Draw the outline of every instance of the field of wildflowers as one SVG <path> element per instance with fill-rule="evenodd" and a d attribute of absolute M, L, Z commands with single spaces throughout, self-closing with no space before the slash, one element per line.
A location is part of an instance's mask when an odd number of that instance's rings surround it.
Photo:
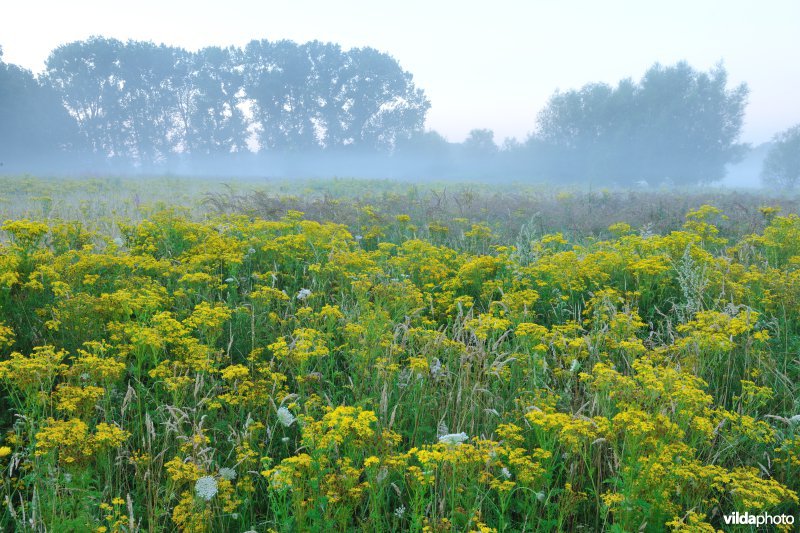
<path fill-rule="evenodd" d="M 800 217 L 771 204 L 749 209 L 746 219 L 724 200 L 691 207 L 677 226 L 659 231 L 639 220 L 615 220 L 600 232 L 538 231 L 486 208 L 427 210 L 386 193 L 371 206 L 341 194 L 310 217 L 296 209 L 297 197 L 236 196 L 197 196 L 183 204 L 166 194 L 103 205 L 103 186 L 71 205 L 61 205 L 36 189 L 49 186 L 31 179 L 2 210 L 13 215 L 3 222 L 0 253 L 0 529 L 22 531 L 602 531 L 714 531 L 725 528 L 722 516 L 734 512 L 799 514 L 800 477 Z"/>

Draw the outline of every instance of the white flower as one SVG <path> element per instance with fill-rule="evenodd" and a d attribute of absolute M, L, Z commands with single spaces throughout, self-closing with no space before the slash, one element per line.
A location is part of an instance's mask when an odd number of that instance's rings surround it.
<path fill-rule="evenodd" d="M 248 254 L 255 254 L 256 252 L 257 251 L 253 248 L 249 248 L 248 250 Z"/>
<path fill-rule="evenodd" d="M 309 289 L 301 288 L 297 295 L 297 299 L 300 300 L 304 300 L 308 298 L 312 293 Z"/>
<path fill-rule="evenodd" d="M 796 415 L 795 415 L 790 418 L 789 421 L 794 424 L 799 423 L 800 423 L 800 414 Z"/>
<path fill-rule="evenodd" d="M 235 479 L 237 475 L 235 470 L 233 468 L 223 467 L 219 469 L 219 473 L 222 478 L 231 481 Z"/>
<path fill-rule="evenodd" d="M 281 424 L 285 427 L 289 427 L 294 423 L 296 419 L 289 410 L 289 409 L 283 406 L 278 409 L 277 414 L 278 419 Z"/>
<path fill-rule="evenodd" d="M 433 378 L 437 378 L 441 375 L 442 371 L 442 366 L 441 362 L 438 358 L 434 358 L 430 366 L 430 372 Z"/>
<path fill-rule="evenodd" d="M 203 476 L 196 481 L 195 488 L 197 496 L 207 501 L 211 500 L 218 492 L 218 484 L 215 478 L 211 476 Z"/>
<path fill-rule="evenodd" d="M 506 479 L 510 479 L 511 478 L 511 474 L 508 468 L 507 467 L 503 467 L 501 470 L 501 472 L 502 476 Z"/>
<path fill-rule="evenodd" d="M 401 518 L 405 515 L 406 509 L 403 504 L 401 506 L 395 509 L 394 511 L 394 515 L 399 518 Z"/>
<path fill-rule="evenodd" d="M 439 442 L 452 445 L 458 445 L 468 440 L 467 434 L 463 432 L 460 433 L 448 434 L 439 437 Z"/>
<path fill-rule="evenodd" d="M 225 280 L 226 283 L 232 283 L 236 280 L 232 277 L 230 277 Z"/>
<path fill-rule="evenodd" d="M 574 372 L 573 373 L 580 368 L 580 364 L 578 360 L 577 359 L 573 359 L 570 368 L 570 372 Z"/>

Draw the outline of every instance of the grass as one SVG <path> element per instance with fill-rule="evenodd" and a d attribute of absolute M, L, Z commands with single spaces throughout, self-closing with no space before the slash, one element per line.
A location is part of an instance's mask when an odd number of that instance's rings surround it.
<path fill-rule="evenodd" d="M 725 191 L 558 191 L 517 186 L 432 185 L 356 180 L 277 182 L 184 181 L 179 179 L 70 181 L 29 178 L 3 178 L 4 219 L 0 261 L 0 490 L 4 497 L 0 527 L 26 531 L 283 531 L 306 530 L 435 531 L 713 531 L 728 513 L 798 513 L 800 446 L 797 393 L 800 316 L 800 223 L 794 198 Z"/>

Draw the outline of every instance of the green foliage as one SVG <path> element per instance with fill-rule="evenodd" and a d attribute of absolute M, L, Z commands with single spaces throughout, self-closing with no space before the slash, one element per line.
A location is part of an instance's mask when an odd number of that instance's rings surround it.
<path fill-rule="evenodd" d="M 643 530 L 701 531 L 723 527 L 722 516 L 731 512 L 798 513 L 800 442 L 797 433 L 800 330 L 799 216 L 762 206 L 759 231 L 743 234 L 718 207 L 703 204 L 687 212 L 679 225 L 662 232 L 636 230 L 620 222 L 604 234 L 526 233 L 477 209 L 437 210 L 435 220 L 408 200 L 371 205 L 356 200 L 342 181 L 333 213 L 315 220 L 295 209 L 293 197 L 274 198 L 275 216 L 181 208 L 134 206 L 105 220 L 109 207 L 68 223 L 40 215 L 38 200 L 27 203 L 32 212 L 3 222 L 0 249 L 0 496 L 0 528 L 95 531 L 404 530 L 464 531 Z M 46 185 L 31 179 L 16 182 L 21 195 L 39 195 Z M 485 201 L 495 191 L 464 191 L 460 204 Z M 392 212 L 397 202 L 414 216 Z M 86 188 L 103 190 L 103 182 L 88 182 Z M 561 193 L 556 206 L 575 199 Z M 698 200 L 664 195 L 672 202 Z"/>

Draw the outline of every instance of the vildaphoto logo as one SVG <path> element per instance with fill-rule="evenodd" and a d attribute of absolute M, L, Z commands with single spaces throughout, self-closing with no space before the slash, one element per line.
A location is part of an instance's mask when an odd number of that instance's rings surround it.
<path fill-rule="evenodd" d="M 758 526 L 769 525 L 793 525 L 795 522 L 795 516 L 783 514 L 771 515 L 766 513 L 756 514 L 734 512 L 723 516 L 723 519 L 726 525 L 754 525 Z"/>

